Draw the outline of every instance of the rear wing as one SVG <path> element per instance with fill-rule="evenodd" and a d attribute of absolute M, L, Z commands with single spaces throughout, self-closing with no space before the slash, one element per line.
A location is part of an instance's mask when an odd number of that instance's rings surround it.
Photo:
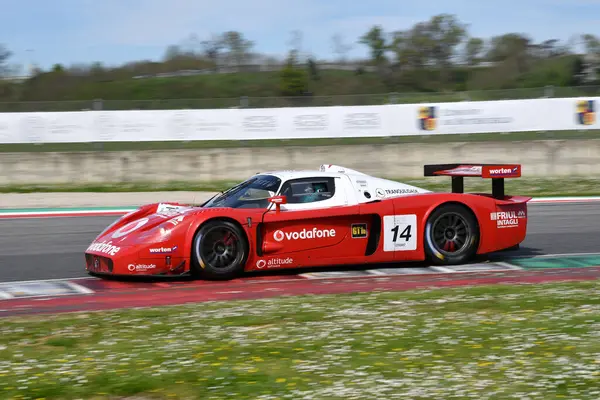
<path fill-rule="evenodd" d="M 517 164 L 472 164 L 465 163 L 461 164 L 436 164 L 424 166 L 424 176 L 450 176 L 452 180 L 452 193 L 464 193 L 464 177 L 479 177 L 492 180 L 492 196 L 496 199 L 505 199 L 505 190 L 504 179 L 509 178 L 517 178 L 521 177 L 521 165 Z"/>

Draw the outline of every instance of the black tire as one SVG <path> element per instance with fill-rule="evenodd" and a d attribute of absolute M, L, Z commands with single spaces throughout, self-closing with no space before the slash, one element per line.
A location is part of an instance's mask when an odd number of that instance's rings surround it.
<path fill-rule="evenodd" d="M 425 252 L 429 261 L 434 264 L 441 265 L 453 265 L 465 263 L 472 260 L 476 254 L 479 243 L 480 233 L 479 226 L 477 220 L 471 211 L 467 208 L 463 206 L 455 204 L 447 204 L 439 207 L 430 215 L 425 226 L 424 241 Z"/>
<path fill-rule="evenodd" d="M 239 226 L 228 221 L 217 220 L 215 221 L 210 221 L 202 226 L 194 236 L 192 248 L 192 259 L 191 272 L 194 277 L 205 279 L 217 279 L 222 280 L 231 279 L 240 274 L 243 270 L 248 254 L 248 245 L 245 234 Z"/>

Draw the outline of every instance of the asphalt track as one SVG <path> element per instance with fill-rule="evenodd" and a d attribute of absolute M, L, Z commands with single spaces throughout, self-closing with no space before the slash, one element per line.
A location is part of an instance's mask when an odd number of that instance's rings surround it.
<path fill-rule="evenodd" d="M 85 277 L 83 253 L 95 236 L 117 217 L 72 217 L 64 218 L 0 219 L 0 282 Z M 600 253 L 600 203 L 583 203 L 579 204 L 530 204 L 528 235 L 520 250 L 495 256 L 500 257 L 529 256 L 554 254 Z"/>

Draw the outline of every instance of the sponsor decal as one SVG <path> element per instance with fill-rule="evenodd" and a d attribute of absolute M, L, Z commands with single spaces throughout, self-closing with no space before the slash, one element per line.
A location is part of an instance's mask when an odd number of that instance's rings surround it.
<path fill-rule="evenodd" d="M 576 109 L 576 116 L 577 124 L 587 126 L 592 125 L 596 122 L 595 109 L 595 100 L 581 100 L 577 102 Z"/>
<path fill-rule="evenodd" d="M 248 116 L 243 118 L 242 124 L 244 131 L 249 132 L 267 132 L 276 130 L 278 126 L 277 116 L 270 116 Z"/>
<path fill-rule="evenodd" d="M 120 250 L 120 247 L 112 245 L 111 241 L 105 242 L 107 241 L 103 241 L 101 242 L 95 242 L 90 245 L 87 249 L 86 251 L 91 251 L 106 254 L 111 256 L 115 256 Z"/>
<path fill-rule="evenodd" d="M 366 180 L 357 180 L 356 183 L 357 183 L 359 187 L 363 188 L 367 188 L 368 186 L 368 184 Z"/>
<path fill-rule="evenodd" d="M 490 215 L 492 221 L 497 221 L 497 228 L 506 228 L 515 227 L 519 226 L 519 219 L 525 218 L 526 216 L 525 212 L 522 210 L 518 212 L 514 211 L 496 212 L 492 212 Z"/>
<path fill-rule="evenodd" d="M 173 218 L 167 221 L 169 223 L 175 226 L 176 226 L 184 220 L 185 216 L 181 215 L 180 216 Z"/>
<path fill-rule="evenodd" d="M 145 225 L 149 220 L 148 218 L 144 218 L 137 221 L 134 221 L 127 224 L 117 230 L 113 233 L 112 238 L 115 239 L 120 238 L 131 233 Z"/>
<path fill-rule="evenodd" d="M 325 229 L 323 230 L 315 227 L 308 231 L 305 227 L 302 231 L 290 232 L 285 232 L 278 230 L 274 232 L 273 237 L 275 241 L 280 242 L 285 239 L 290 240 L 299 240 L 320 238 L 335 237 L 336 233 L 335 229 Z"/>
<path fill-rule="evenodd" d="M 275 258 L 267 260 L 263 260 L 263 259 L 257 261 L 256 265 L 258 269 L 263 269 L 266 267 L 267 269 L 274 268 L 279 268 L 282 266 L 284 266 L 292 264 L 294 260 L 290 257 L 282 259 L 283 258 Z"/>
<path fill-rule="evenodd" d="M 483 108 L 462 109 L 458 106 L 455 108 L 448 108 L 448 106 L 422 106 L 418 108 L 418 128 L 422 131 L 434 131 L 439 127 L 446 126 L 450 128 L 465 126 L 509 124 L 513 122 L 514 118 L 506 116 L 496 116 L 489 111 Z"/>
<path fill-rule="evenodd" d="M 453 169 L 452 169 L 445 171 L 454 174 L 466 174 L 474 176 L 478 176 L 478 175 L 482 174 L 482 166 L 460 166 Z"/>
<path fill-rule="evenodd" d="M 307 114 L 308 115 L 299 115 L 294 117 L 294 122 L 293 122 L 295 130 L 308 131 L 319 131 L 326 130 L 328 126 L 329 118 L 328 114 L 315 114 L 311 115 Z"/>
<path fill-rule="evenodd" d="M 502 177 L 515 176 L 519 174 L 519 168 L 520 167 L 517 166 L 510 168 L 491 168 L 488 170 L 490 178 L 491 177 Z"/>
<path fill-rule="evenodd" d="M 376 197 L 380 198 L 384 198 L 388 196 L 393 196 L 405 194 L 414 194 L 418 193 L 418 189 L 410 189 L 406 188 L 402 189 L 383 189 L 379 188 L 377 189 L 376 190 Z"/>
<path fill-rule="evenodd" d="M 405 194 L 409 194 L 418 193 L 418 190 L 414 189 L 385 189 L 386 194 L 391 195 Z"/>
<path fill-rule="evenodd" d="M 366 238 L 367 236 L 367 224 L 365 223 L 360 223 L 356 224 L 352 224 L 351 227 L 352 238 Z"/>
<path fill-rule="evenodd" d="M 150 270 L 156 268 L 156 265 L 154 264 L 129 264 L 128 266 L 128 270 L 132 272 L 141 271 L 145 271 Z"/>
<path fill-rule="evenodd" d="M 376 129 L 380 128 L 381 124 L 381 118 L 378 113 L 352 113 L 344 115 L 343 123 L 344 129 Z"/>
<path fill-rule="evenodd" d="M 521 176 L 522 171 L 520 165 L 504 165 L 484 166 L 482 170 L 481 176 L 484 178 L 516 178 Z"/>
<path fill-rule="evenodd" d="M 436 120 L 437 110 L 435 106 L 425 106 L 419 108 L 418 123 L 419 129 L 425 131 L 433 131 L 436 127 Z"/>
<path fill-rule="evenodd" d="M 178 246 L 175 246 L 171 247 L 165 247 L 153 248 L 149 249 L 149 252 L 153 254 L 160 254 L 171 253 L 177 250 Z"/>
<path fill-rule="evenodd" d="M 156 213 L 159 214 L 170 216 L 174 216 L 182 213 L 188 210 L 190 208 L 189 207 L 173 205 L 162 203 L 158 205 Z"/>

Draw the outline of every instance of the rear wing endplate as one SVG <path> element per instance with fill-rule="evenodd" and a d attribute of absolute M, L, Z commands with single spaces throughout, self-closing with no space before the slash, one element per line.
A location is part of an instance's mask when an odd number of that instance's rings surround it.
<path fill-rule="evenodd" d="M 521 177 L 521 165 L 517 164 L 476 164 L 463 163 L 459 164 L 433 164 L 424 166 L 424 176 L 450 176 L 452 180 L 452 193 L 464 193 L 464 177 L 479 177 L 492 180 L 492 196 L 496 199 L 505 199 L 505 192 L 504 179 L 509 178 L 517 178 Z"/>

